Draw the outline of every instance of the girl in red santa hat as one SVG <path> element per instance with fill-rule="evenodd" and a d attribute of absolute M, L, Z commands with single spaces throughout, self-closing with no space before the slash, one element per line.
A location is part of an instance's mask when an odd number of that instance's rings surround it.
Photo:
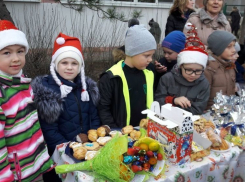
<path fill-rule="evenodd" d="M 23 76 L 22 69 L 25 64 L 25 55 L 27 54 L 29 47 L 25 34 L 16 28 L 14 24 L 9 21 L 4 20 L 0 20 L 0 90 L 0 181 L 3 182 L 19 181 L 26 182 L 34 181 L 41 175 L 54 167 L 53 162 L 48 154 L 47 148 L 45 144 L 38 117 L 33 100 L 33 92 L 30 85 L 31 79 Z"/>
<path fill-rule="evenodd" d="M 60 33 L 55 40 L 51 63 L 50 66 L 50 75 L 46 76 L 39 76 L 32 82 L 37 108 L 39 114 L 41 127 L 44 135 L 44 138 L 47 143 L 49 154 L 52 155 L 57 145 L 67 142 L 75 140 L 82 142 L 87 142 L 87 138 L 85 134 L 89 129 L 97 129 L 100 125 L 100 120 L 98 116 L 96 107 L 99 99 L 99 92 L 96 84 L 92 79 L 85 77 L 84 66 L 85 68 L 81 44 L 78 38 L 68 36 L 64 34 Z M 44 181 L 59 181 L 55 175 L 54 171 L 44 176 Z"/>
<path fill-rule="evenodd" d="M 171 71 L 161 77 L 155 94 L 155 100 L 159 102 L 161 105 L 169 103 L 182 108 L 194 114 L 202 114 L 206 107 L 209 97 L 210 92 L 208 80 L 204 77 L 204 70 L 206 66 L 208 58 L 208 54 L 205 50 L 205 47 L 195 33 L 194 36 L 190 36 L 187 40 L 186 44 L 185 49 L 181 51 L 178 55 L 177 59 L 177 63 Z"/>

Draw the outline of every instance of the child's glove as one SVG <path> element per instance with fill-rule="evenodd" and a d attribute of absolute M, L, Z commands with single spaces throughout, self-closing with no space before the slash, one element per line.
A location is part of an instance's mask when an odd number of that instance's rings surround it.
<path fill-rule="evenodd" d="M 84 143 L 88 142 L 88 138 L 87 134 L 81 133 L 76 136 L 76 140 L 81 143 Z"/>

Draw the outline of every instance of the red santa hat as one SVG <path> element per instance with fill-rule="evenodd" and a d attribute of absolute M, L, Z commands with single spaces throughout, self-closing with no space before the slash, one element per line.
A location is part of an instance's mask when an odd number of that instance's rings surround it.
<path fill-rule="evenodd" d="M 18 30 L 18 29 L 12 22 L 5 20 L 0 20 L 0 50 L 8 46 L 15 45 L 21 45 L 25 47 L 27 53 L 29 48 L 27 40 L 25 35 L 22 31 Z"/>
<path fill-rule="evenodd" d="M 205 50 L 205 46 L 204 45 L 201 41 L 197 35 L 196 28 L 191 23 L 187 23 L 185 26 L 189 31 L 186 33 L 189 34 L 185 45 L 185 49 L 184 49 L 178 54 L 177 61 L 178 66 L 183 65 L 181 64 L 196 63 L 202 65 L 205 69 L 207 64 L 208 58 L 208 54 Z"/>
<path fill-rule="evenodd" d="M 72 90 L 72 87 L 63 84 L 59 79 L 56 74 L 55 69 L 57 72 L 57 66 L 60 61 L 65 58 L 72 58 L 78 61 L 79 65 L 79 72 L 81 76 L 82 89 L 81 98 L 82 101 L 89 101 L 89 96 L 87 90 L 87 86 L 85 81 L 85 77 L 84 68 L 85 67 L 82 52 L 82 47 L 80 42 L 78 38 L 74 37 L 71 37 L 64 34 L 60 33 L 55 40 L 54 45 L 52 56 L 52 60 L 50 66 L 50 70 L 51 74 L 55 81 L 60 87 L 61 95 L 62 98 L 66 97 Z"/>

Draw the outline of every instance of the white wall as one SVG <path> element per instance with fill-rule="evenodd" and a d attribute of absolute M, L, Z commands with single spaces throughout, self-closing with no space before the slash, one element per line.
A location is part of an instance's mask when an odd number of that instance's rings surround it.
<path fill-rule="evenodd" d="M 126 32 L 128 23 L 119 21 L 111 21 L 99 18 L 98 17 L 97 13 L 87 8 L 84 9 L 83 12 L 79 13 L 71 9 L 63 7 L 62 5 L 55 3 L 38 3 L 16 2 L 6 2 L 7 7 L 11 14 L 15 22 L 19 28 L 29 35 L 29 40 L 34 42 L 39 34 L 52 42 L 59 32 L 63 32 L 72 36 L 76 36 L 80 38 L 86 47 L 100 47 L 109 46 L 113 44 L 122 45 L 123 43 L 125 32 Z M 119 10 L 125 13 L 126 17 L 129 19 L 131 18 L 131 14 L 134 9 L 142 10 L 143 17 L 139 19 L 140 23 L 146 25 L 149 30 L 148 22 L 152 18 L 158 22 L 162 30 L 162 39 L 164 38 L 165 26 L 168 15 L 169 8 L 153 8 L 141 7 L 137 8 L 129 7 L 120 7 Z M 89 45 L 89 39 L 93 39 L 91 38 L 98 40 L 92 44 L 94 45 Z M 106 9 L 108 7 L 102 7 Z M 40 38 L 37 40 L 40 41 Z M 51 29 L 51 25 L 53 26 Z"/>

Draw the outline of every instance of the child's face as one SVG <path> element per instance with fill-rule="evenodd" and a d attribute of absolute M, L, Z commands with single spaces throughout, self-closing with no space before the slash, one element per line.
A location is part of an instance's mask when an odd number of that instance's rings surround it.
<path fill-rule="evenodd" d="M 187 81 L 192 82 L 196 80 L 200 77 L 204 70 L 202 65 L 195 63 L 190 63 L 188 64 L 183 64 L 181 65 L 182 75 Z"/>
<path fill-rule="evenodd" d="M 178 53 L 168 48 L 164 47 L 163 46 L 164 56 L 168 62 L 170 62 L 176 60 L 177 60 Z"/>
<path fill-rule="evenodd" d="M 58 64 L 57 69 L 58 69 L 57 71 L 61 77 L 62 77 L 67 80 L 72 81 L 73 81 L 78 74 L 79 66 L 79 65 L 78 61 L 72 58 L 65 58 L 61 60 Z"/>
<path fill-rule="evenodd" d="M 233 58 L 231 60 L 234 64 L 235 62 L 238 58 L 239 57 L 238 53 L 236 53 L 233 55 Z"/>
<path fill-rule="evenodd" d="M 226 60 L 230 60 L 234 59 L 234 54 L 236 53 L 235 46 L 235 41 L 232 41 L 227 47 L 224 51 L 219 57 L 222 59 Z"/>
<path fill-rule="evenodd" d="M 20 45 L 13 45 L 5 47 L 1 50 L 0 51 L 0 70 L 7 74 L 11 75 L 15 75 L 19 73 L 22 68 L 24 67 L 25 63 L 25 47 L 24 47 Z"/>
<path fill-rule="evenodd" d="M 155 50 L 151 50 L 134 56 L 131 58 L 131 63 L 132 67 L 134 67 L 140 70 L 144 70 L 149 64 L 152 60 L 152 57 L 155 52 Z"/>

